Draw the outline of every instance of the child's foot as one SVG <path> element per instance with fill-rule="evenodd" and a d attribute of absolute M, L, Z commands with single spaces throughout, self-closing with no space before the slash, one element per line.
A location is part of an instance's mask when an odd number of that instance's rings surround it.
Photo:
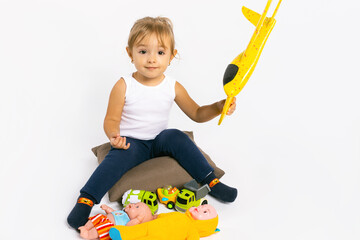
<path fill-rule="evenodd" d="M 113 227 L 113 228 L 110 229 L 109 234 L 111 239 L 114 240 L 122 240 L 121 235 L 119 230 Z"/>
<path fill-rule="evenodd" d="M 82 197 L 82 195 L 80 195 L 76 204 L 70 213 L 67 219 L 68 224 L 75 229 L 77 229 L 82 226 L 84 226 L 87 222 L 92 208 L 94 204 L 93 200 L 87 197 Z"/>
<path fill-rule="evenodd" d="M 216 177 L 214 173 L 209 174 L 202 183 L 204 184 L 208 184 L 211 190 L 208 194 L 218 199 L 219 200 L 226 202 L 234 202 L 237 196 L 237 189 L 235 188 L 230 187 L 220 182 Z"/>

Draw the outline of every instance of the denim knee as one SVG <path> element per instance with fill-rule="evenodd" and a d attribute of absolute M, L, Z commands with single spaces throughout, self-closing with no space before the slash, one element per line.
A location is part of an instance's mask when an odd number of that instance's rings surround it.
<path fill-rule="evenodd" d="M 152 148 L 152 154 L 157 157 L 160 156 L 170 156 L 177 160 L 180 165 L 197 181 L 202 181 L 205 177 L 207 175 L 214 170 L 207 161 L 194 142 L 183 132 L 179 130 L 175 129 L 168 129 L 161 132 L 154 140 Z"/>
<path fill-rule="evenodd" d="M 191 140 L 185 133 L 177 129 L 165 129 L 167 130 L 163 130 L 156 138 L 157 141 L 162 142 L 167 142 L 167 143 L 171 142 L 171 144 L 182 144 L 185 142 L 183 141 Z"/>

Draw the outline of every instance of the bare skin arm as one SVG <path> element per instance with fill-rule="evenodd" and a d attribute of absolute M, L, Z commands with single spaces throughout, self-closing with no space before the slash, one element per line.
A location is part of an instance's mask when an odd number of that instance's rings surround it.
<path fill-rule="evenodd" d="M 127 149 L 130 147 L 130 143 L 126 144 L 126 138 L 120 136 L 120 131 L 119 127 L 121 119 L 122 112 L 125 101 L 126 85 L 124 79 L 121 78 L 114 86 L 110 94 L 108 106 L 107 111 L 104 122 L 104 130 L 106 134 L 110 141 L 111 145 L 115 148 L 123 149 Z"/>
<path fill-rule="evenodd" d="M 189 95 L 184 87 L 180 83 L 176 82 L 175 89 L 176 96 L 175 101 L 179 107 L 188 117 L 194 121 L 199 123 L 208 121 L 212 119 L 221 114 L 222 109 L 225 103 L 225 100 L 222 100 L 209 105 L 202 106 L 200 107 Z M 235 111 L 236 107 L 236 99 L 235 97 L 232 103 L 227 114 L 227 115 L 231 115 Z"/>
<path fill-rule="evenodd" d="M 102 209 L 107 213 L 105 214 L 108 214 L 115 211 L 115 210 L 108 206 L 109 205 L 103 204 L 100 206 L 101 208 Z"/>
<path fill-rule="evenodd" d="M 143 222 L 144 218 L 143 216 L 137 216 L 136 218 L 129 221 L 126 225 L 127 226 L 133 226 L 139 224 Z"/>

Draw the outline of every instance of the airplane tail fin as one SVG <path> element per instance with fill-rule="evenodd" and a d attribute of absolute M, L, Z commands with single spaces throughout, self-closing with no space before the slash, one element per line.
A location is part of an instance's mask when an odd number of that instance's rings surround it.
<path fill-rule="evenodd" d="M 271 4 L 272 0 L 268 0 L 267 4 L 262 14 L 261 15 L 258 13 L 244 6 L 242 8 L 243 15 L 256 27 L 258 28 L 261 28 L 264 21 L 266 17 L 268 11 Z M 271 15 L 271 20 L 274 19 L 277 12 L 282 1 L 283 0 L 279 0 L 279 1 L 274 11 L 272 17 Z M 261 29 L 257 29 L 259 30 Z"/>
<path fill-rule="evenodd" d="M 243 15 L 255 26 L 257 26 L 258 23 L 261 16 L 260 14 L 244 6 L 242 8 Z"/>
<path fill-rule="evenodd" d="M 268 1 L 262 14 L 262 15 L 253 11 L 244 7 L 242 8 L 243 12 L 246 18 L 248 18 L 250 22 L 254 24 L 256 27 L 254 34 L 253 34 L 249 43 L 245 51 L 244 56 L 246 57 L 248 53 L 248 52 L 255 41 L 259 34 L 261 29 L 264 25 L 265 18 L 271 4 L 272 0 L 268 0 Z M 245 15 L 246 12 L 247 15 Z M 256 24 L 254 23 L 257 22 Z"/>
<path fill-rule="evenodd" d="M 274 24 L 275 20 L 274 18 L 279 8 L 280 4 L 282 0 L 279 0 L 279 1 L 275 9 L 271 18 L 266 17 L 267 14 L 269 9 L 272 2 L 272 0 L 268 0 L 268 1 L 262 14 L 257 13 L 245 7 L 241 8 L 244 15 L 250 22 L 256 26 L 255 32 L 254 33 L 245 51 L 244 55 L 247 56 L 248 52 L 256 40 L 262 28 L 264 27 L 266 28 L 268 24 Z"/>

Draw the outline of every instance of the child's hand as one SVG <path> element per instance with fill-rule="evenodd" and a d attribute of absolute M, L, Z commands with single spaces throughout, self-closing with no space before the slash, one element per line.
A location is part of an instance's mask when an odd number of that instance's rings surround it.
<path fill-rule="evenodd" d="M 233 114 L 234 110 L 235 112 L 236 106 L 236 97 L 234 97 L 232 101 L 226 114 L 226 115 L 230 115 Z M 226 100 L 226 99 L 223 100 L 218 102 L 218 108 L 220 112 L 221 113 L 224 107 Z"/>
<path fill-rule="evenodd" d="M 129 149 L 130 145 L 130 143 L 127 143 L 126 145 L 126 137 L 121 137 L 120 134 L 116 134 L 116 135 L 111 137 L 110 139 L 110 143 L 112 146 L 113 147 L 118 149 L 122 149 L 126 150 Z"/>
<path fill-rule="evenodd" d="M 230 106 L 226 114 L 229 115 L 233 114 L 233 113 L 236 109 L 236 97 L 234 97 L 231 104 L 230 105 Z"/>

